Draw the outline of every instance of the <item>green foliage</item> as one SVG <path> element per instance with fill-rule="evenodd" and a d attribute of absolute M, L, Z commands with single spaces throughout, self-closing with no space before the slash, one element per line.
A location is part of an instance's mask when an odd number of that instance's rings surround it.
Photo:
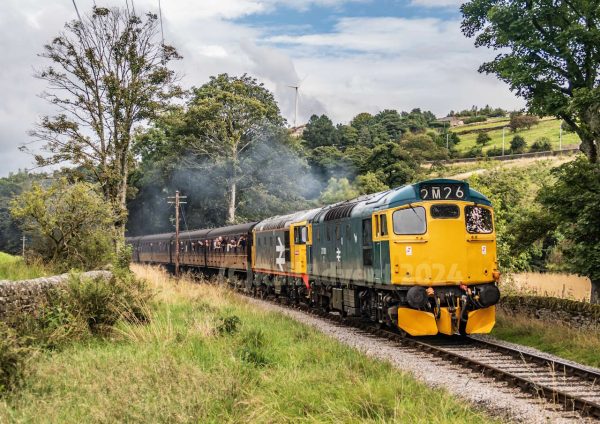
<path fill-rule="evenodd" d="M 134 125 L 153 117 L 168 106 L 169 99 L 179 94 L 174 71 L 168 68 L 169 62 L 180 58 L 175 48 L 160 42 L 158 16 L 152 12 L 138 16 L 129 8 L 94 8 L 89 15 L 65 24 L 65 29 L 44 46 L 44 52 L 40 55 L 50 61 L 50 65 L 36 75 L 50 87 L 41 95 L 58 110 L 56 115 L 43 117 L 32 134 L 45 143 L 42 154 L 34 148 L 36 161 L 40 166 L 68 163 L 75 164 L 95 178 L 109 207 L 113 207 L 118 217 L 113 223 L 123 236 L 126 218 L 126 201 L 130 165 L 133 159 L 131 152 Z"/>
<path fill-rule="evenodd" d="M 108 207 L 93 185 L 86 183 L 68 184 L 65 179 L 57 179 L 47 189 L 34 182 L 31 189 L 14 198 L 11 203 L 11 215 L 21 222 L 22 229 L 34 237 L 33 249 L 54 267 L 65 270 L 72 268 L 91 269 L 110 263 L 113 256 L 114 227 L 115 218 L 112 208 Z"/>
<path fill-rule="evenodd" d="M 235 334 L 238 330 L 241 322 L 239 317 L 235 315 L 230 315 L 226 316 L 218 317 L 218 321 L 216 326 L 217 332 L 221 335 L 228 335 Z"/>
<path fill-rule="evenodd" d="M 355 180 L 355 184 L 359 194 L 368 194 L 380 192 L 390 189 L 387 185 L 382 182 L 382 177 L 374 172 L 366 172 L 368 173 L 357 176 Z"/>
<path fill-rule="evenodd" d="M 305 196 L 318 196 L 320 186 L 307 171 L 308 165 L 299 142 L 289 136 L 272 93 L 251 76 L 234 77 L 222 74 L 197 89 L 185 107 L 171 111 L 156 122 L 155 128 L 141 135 L 137 142 L 138 150 L 143 158 L 139 176 L 134 177 L 134 183 L 140 190 L 139 196 L 130 203 L 133 223 L 129 226 L 132 233 L 145 233 L 149 231 L 172 231 L 173 227 L 169 223 L 170 211 L 164 200 L 164 192 L 179 190 L 188 197 L 186 208 L 186 223 L 189 228 L 220 226 L 234 220 L 243 222 L 306 207 Z"/>
<path fill-rule="evenodd" d="M 4 323 L 0 321 L 0 394 L 18 388 L 23 381 L 25 365 L 31 355 L 31 351 L 23 347 L 15 331 Z"/>
<path fill-rule="evenodd" d="M 551 151 L 552 149 L 552 145 L 550 140 L 546 137 L 542 137 L 538 139 L 530 146 L 530 151 L 533 152 L 540 152 Z"/>
<path fill-rule="evenodd" d="M 337 132 L 331 120 L 325 115 L 318 116 L 316 115 L 312 115 L 309 120 L 303 133 L 302 138 L 306 142 L 307 146 L 313 149 L 323 146 L 331 146 L 337 144 Z"/>
<path fill-rule="evenodd" d="M 512 139 L 510 143 L 510 148 L 512 153 L 523 153 L 527 145 L 527 144 L 524 138 L 520 135 L 515 135 Z"/>
<path fill-rule="evenodd" d="M 469 117 L 463 120 L 464 124 L 470 124 L 475 123 L 488 121 L 486 116 L 471 116 L 473 117 Z"/>
<path fill-rule="evenodd" d="M 528 115 L 524 115 L 519 113 L 512 113 L 510 117 L 509 126 L 512 131 L 516 132 L 520 129 L 524 128 L 529 129 L 533 126 L 539 124 L 539 119 L 535 116 Z"/>
<path fill-rule="evenodd" d="M 260 329 L 252 329 L 243 335 L 241 342 L 241 346 L 239 349 L 239 354 L 242 360 L 257 367 L 263 367 L 269 364 L 270 361 L 266 354 L 265 343 L 265 333 Z"/>
<path fill-rule="evenodd" d="M 9 323 L 16 331 L 23 343 L 33 348 L 52 349 L 62 348 L 74 342 L 87 339 L 91 336 L 110 334 L 117 322 L 147 323 L 150 318 L 149 302 L 152 295 L 145 282 L 138 279 L 129 273 L 118 273 L 109 278 L 102 276 L 95 278 L 87 278 L 73 273 L 64 287 L 58 287 L 48 292 L 45 298 L 32 314 L 19 314 L 9 317 Z"/>
<path fill-rule="evenodd" d="M 556 180 L 553 185 L 540 192 L 539 200 L 545 209 L 546 217 L 558 230 L 566 238 L 562 252 L 569 267 L 573 272 L 589 277 L 592 282 L 592 302 L 599 302 L 600 291 L 600 212 L 600 165 L 591 163 L 582 157 L 574 161 L 569 162 L 555 169 L 553 173 Z"/>
<path fill-rule="evenodd" d="M 332 177 L 324 191 L 321 193 L 320 200 L 323 204 L 331 204 L 350 199 L 357 197 L 359 193 L 357 189 L 352 186 L 347 178 L 343 178 L 337 179 Z"/>
<path fill-rule="evenodd" d="M 469 177 L 468 182 L 475 189 L 486 195 L 494 205 L 499 265 L 502 271 L 536 270 L 543 269 L 549 252 L 541 242 L 523 240 L 523 234 L 527 232 L 524 227 L 529 221 L 530 216 L 540 213 L 542 206 L 535 199 L 540 189 L 551 182 L 550 167 L 547 163 L 541 162 L 535 165 L 525 168 L 503 168 L 493 169 L 488 172 Z M 543 219 L 534 223 L 536 229 L 546 228 Z"/>
<path fill-rule="evenodd" d="M 596 48 L 600 43 L 600 4 L 594 1 L 584 0 L 545 2 L 527 2 L 515 0 L 504 1 L 494 0 L 472 0 L 460 6 L 463 15 L 462 30 L 467 37 L 475 37 L 475 46 L 484 46 L 501 52 L 491 61 L 481 65 L 478 71 L 496 75 L 510 85 L 511 89 L 526 100 L 530 111 L 539 116 L 553 115 L 565 120 L 577 133 L 582 141 L 581 148 L 593 163 L 599 160 L 600 125 L 598 125 L 597 112 L 600 101 L 600 80 L 597 74 L 600 61 Z"/>
<path fill-rule="evenodd" d="M 34 181 L 42 181 L 50 176 L 44 173 L 35 174 L 24 171 L 19 171 L 8 176 L 0 179 L 0 251 L 16 254 L 21 252 L 22 248 L 22 242 L 21 238 L 23 235 L 17 223 L 10 213 L 10 202 L 13 197 L 30 188 Z"/>
<path fill-rule="evenodd" d="M 491 137 L 486 133 L 488 132 L 480 132 L 477 137 L 476 142 L 478 145 L 485 146 L 491 141 Z"/>

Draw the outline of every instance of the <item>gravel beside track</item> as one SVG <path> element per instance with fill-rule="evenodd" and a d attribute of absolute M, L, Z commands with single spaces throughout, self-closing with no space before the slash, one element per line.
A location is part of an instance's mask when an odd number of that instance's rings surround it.
<path fill-rule="evenodd" d="M 443 359 L 411 347 L 407 347 L 355 328 L 336 323 L 301 311 L 280 306 L 267 301 L 242 296 L 247 301 L 266 309 L 279 312 L 308 325 L 327 335 L 372 357 L 387 361 L 400 370 L 408 372 L 431 387 L 440 387 L 468 401 L 473 405 L 507 421 L 530 423 L 565 423 L 598 422 L 589 418 L 583 418 L 575 412 L 564 412 L 559 405 L 554 405 L 542 399 L 531 396 L 519 390 L 473 371 L 470 371 L 459 365 L 454 365 Z"/>

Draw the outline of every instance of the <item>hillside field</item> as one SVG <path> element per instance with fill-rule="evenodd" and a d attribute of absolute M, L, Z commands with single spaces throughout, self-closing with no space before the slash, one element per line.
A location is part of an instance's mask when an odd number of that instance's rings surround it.
<path fill-rule="evenodd" d="M 539 124 L 532 126 L 530 130 L 524 129 L 520 130 L 514 133 L 508 128 L 509 118 L 505 118 L 476 124 L 460 126 L 452 128 L 451 131 L 458 134 L 461 141 L 455 148 L 460 152 L 465 152 L 477 145 L 476 140 L 478 133 L 476 132 L 465 134 L 460 133 L 467 131 L 501 126 L 504 122 L 506 126 L 505 135 L 505 148 L 507 152 L 510 148 L 510 142 L 516 134 L 521 135 L 525 140 L 527 144 L 526 150 L 537 140 L 543 137 L 548 138 L 551 142 L 553 149 L 558 151 L 559 147 L 560 120 L 553 118 L 545 118 L 540 120 Z M 492 140 L 483 149 L 484 152 L 493 148 L 502 148 L 502 128 L 486 131 Z M 574 133 L 569 133 L 563 130 L 562 137 L 562 148 L 577 147 L 580 142 L 578 135 Z"/>

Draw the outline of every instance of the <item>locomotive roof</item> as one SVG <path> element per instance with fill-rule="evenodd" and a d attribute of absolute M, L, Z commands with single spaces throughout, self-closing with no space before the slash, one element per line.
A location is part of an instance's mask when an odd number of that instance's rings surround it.
<path fill-rule="evenodd" d="M 422 201 L 419 194 L 420 186 L 426 184 L 461 184 L 465 186 L 467 194 L 464 200 L 486 205 L 491 207 L 491 203 L 487 197 L 473 189 L 464 181 L 449 179 L 430 179 L 413 184 L 399 187 L 381 192 L 363 196 L 323 207 L 314 218 L 312 222 L 319 222 L 339 219 L 351 216 L 358 216 L 363 217 L 368 216 L 375 211 L 401 206 Z"/>
<path fill-rule="evenodd" d="M 271 217 L 261 221 L 257 223 L 255 228 L 257 231 L 261 231 L 278 229 L 289 228 L 290 224 L 303 221 L 312 219 L 322 208 L 316 208 L 318 209 L 306 210 L 297 212 L 290 214 L 279 216 Z"/>

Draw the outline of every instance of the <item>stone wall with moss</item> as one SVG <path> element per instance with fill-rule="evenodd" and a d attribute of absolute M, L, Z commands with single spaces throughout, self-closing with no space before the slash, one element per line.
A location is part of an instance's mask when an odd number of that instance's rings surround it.
<path fill-rule="evenodd" d="M 0 281 L 0 319 L 18 312 L 27 312 L 33 310 L 39 302 L 43 300 L 47 292 L 52 289 L 58 287 L 68 281 L 70 274 L 56 275 L 58 276 L 44 277 L 30 280 L 16 281 Z M 104 276 L 110 279 L 111 273 L 107 271 L 93 271 L 81 274 L 82 277 L 95 278 L 100 276 Z"/>

